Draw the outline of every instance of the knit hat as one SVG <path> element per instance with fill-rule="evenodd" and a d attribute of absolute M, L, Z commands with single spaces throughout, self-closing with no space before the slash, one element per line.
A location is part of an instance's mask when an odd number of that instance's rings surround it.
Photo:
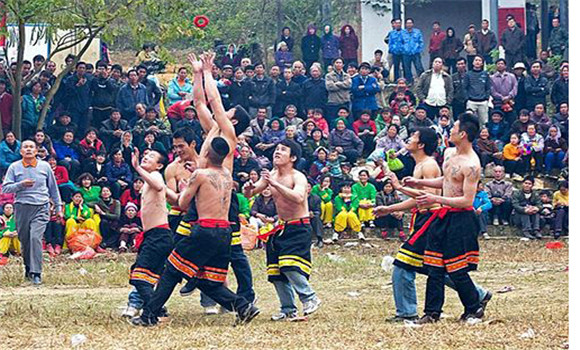
<path fill-rule="evenodd" d="M 131 208 L 132 208 L 136 211 L 138 211 L 138 209 L 137 205 L 131 202 L 128 202 L 126 206 L 125 207 L 125 211 L 126 211 Z"/>
<path fill-rule="evenodd" d="M 419 104 L 415 109 L 415 111 L 416 111 L 420 109 L 425 110 L 423 111 L 427 111 L 427 106 L 423 103 Z"/>

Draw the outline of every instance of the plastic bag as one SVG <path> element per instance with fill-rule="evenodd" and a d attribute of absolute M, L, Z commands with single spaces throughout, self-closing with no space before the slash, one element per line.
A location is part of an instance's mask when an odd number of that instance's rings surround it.
<path fill-rule="evenodd" d="M 245 250 L 252 250 L 256 247 L 257 237 L 258 234 L 257 229 L 254 225 L 246 224 L 242 224 L 240 232 L 241 236 L 241 240 L 242 248 Z"/>
<path fill-rule="evenodd" d="M 85 251 L 89 247 L 95 250 L 102 240 L 102 237 L 97 233 L 92 230 L 86 229 L 80 229 L 71 234 L 66 240 L 67 246 L 73 253 Z"/>
<path fill-rule="evenodd" d="M 79 251 L 70 256 L 70 259 L 81 260 L 89 260 L 95 257 L 96 253 L 95 250 L 90 247 L 86 247 L 84 251 Z M 80 274 L 83 275 L 83 273 Z"/>
<path fill-rule="evenodd" d="M 386 152 L 386 157 L 388 166 L 391 171 L 398 171 L 404 168 L 404 165 L 400 159 L 396 158 L 390 158 L 390 154 L 395 154 L 395 150 L 394 149 L 390 149 L 390 150 Z"/>

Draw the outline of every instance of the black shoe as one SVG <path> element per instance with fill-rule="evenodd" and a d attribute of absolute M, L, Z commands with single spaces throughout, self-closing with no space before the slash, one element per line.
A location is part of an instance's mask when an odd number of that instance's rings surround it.
<path fill-rule="evenodd" d="M 486 295 L 484 297 L 481 301 L 481 308 L 482 308 L 484 312 L 486 308 L 493 295 L 491 291 L 487 291 Z"/>
<path fill-rule="evenodd" d="M 195 291 L 197 283 L 194 278 L 192 278 L 179 290 L 181 296 L 187 296 L 191 295 Z"/>
<path fill-rule="evenodd" d="M 561 236 L 562 232 L 560 231 L 556 231 L 554 234 L 554 239 L 558 240 Z"/>
<path fill-rule="evenodd" d="M 524 237 L 529 239 L 532 240 L 536 238 L 531 234 L 531 233 L 527 231 L 523 231 L 523 233 Z"/>
<path fill-rule="evenodd" d="M 155 318 L 146 318 L 142 316 L 137 316 L 128 320 L 129 323 L 134 326 L 151 327 L 157 325 L 157 319 Z"/>
<path fill-rule="evenodd" d="M 157 317 L 160 318 L 165 318 L 170 316 L 168 311 L 166 307 L 165 306 L 161 308 L 161 309 L 158 313 Z"/>
<path fill-rule="evenodd" d="M 484 316 L 484 310 L 483 306 L 471 313 L 465 313 L 460 317 L 460 321 L 466 322 L 467 321 L 471 318 L 472 319 L 482 319 Z"/>
<path fill-rule="evenodd" d="M 260 314 L 260 310 L 253 304 L 249 304 L 246 309 L 242 311 L 237 313 L 236 321 L 236 325 L 239 324 L 246 324 L 250 322 L 257 316 Z"/>
<path fill-rule="evenodd" d="M 319 239 L 316 244 L 316 247 L 320 249 L 322 249 L 324 247 L 324 243 L 323 243 L 322 239 Z"/>
<path fill-rule="evenodd" d="M 405 321 L 413 321 L 411 322 L 418 320 L 418 316 L 396 316 L 388 318 L 385 321 L 388 323 L 401 323 Z"/>
<path fill-rule="evenodd" d="M 439 321 L 440 319 L 440 315 L 436 313 L 432 313 L 430 314 L 426 314 L 422 317 L 419 319 L 415 321 L 415 324 L 421 325 L 435 323 Z"/>
<path fill-rule="evenodd" d="M 534 237 L 539 240 L 541 240 L 543 237 L 540 231 L 539 230 L 535 230 L 537 231 L 534 231 Z"/>
<path fill-rule="evenodd" d="M 26 281 L 32 281 L 32 276 L 31 278 L 30 272 L 28 266 L 25 266 L 25 272 L 24 276 Z"/>

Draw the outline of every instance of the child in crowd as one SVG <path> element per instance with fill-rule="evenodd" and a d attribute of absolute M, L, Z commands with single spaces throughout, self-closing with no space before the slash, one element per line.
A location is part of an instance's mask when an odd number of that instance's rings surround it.
<path fill-rule="evenodd" d="M 256 199 L 252 205 L 250 214 L 251 216 L 249 220 L 251 224 L 258 228 L 260 233 L 264 233 L 273 229 L 278 220 L 277 212 L 270 187 L 267 187 Z"/>
<path fill-rule="evenodd" d="M 91 230 L 97 233 L 98 226 L 92 218 L 92 214 L 90 208 L 84 203 L 83 194 L 79 191 L 73 192 L 73 194 L 71 203 L 65 205 L 65 239 L 68 239 L 75 232 L 80 229 L 86 229 Z M 96 252 L 101 252 L 98 248 Z"/>
<path fill-rule="evenodd" d="M 403 212 L 396 212 L 380 217 L 376 220 L 376 224 L 381 230 L 381 235 L 383 239 L 387 239 L 392 228 L 398 231 L 400 240 L 405 242 L 406 237 L 403 231 Z M 376 200 L 377 206 L 389 206 L 398 203 L 402 201 L 398 194 L 395 190 L 391 182 L 388 180 L 384 183 L 383 190 L 377 193 Z"/>
<path fill-rule="evenodd" d="M 65 223 L 64 218 L 58 216 L 56 209 L 53 202 L 51 200 L 50 205 L 50 217 L 44 236 L 47 251 L 51 257 L 61 254 L 63 243 L 64 245 L 64 235 Z"/>
<path fill-rule="evenodd" d="M 488 193 L 485 191 L 483 182 L 479 180 L 477 187 L 477 191 L 476 195 L 474 199 L 473 207 L 477 216 L 479 223 L 479 232 L 483 237 L 485 239 L 491 239 L 487 232 L 487 212 L 492 208 L 492 204 Z"/>
<path fill-rule="evenodd" d="M 357 215 L 358 205 L 358 199 L 352 192 L 351 182 L 344 182 L 341 186 L 339 194 L 334 198 L 334 203 L 337 213 L 335 219 L 335 231 L 332 238 L 334 243 L 338 242 L 340 234 L 349 228 L 358 235 L 359 240 L 367 240 L 361 230 L 362 230 L 361 223 Z"/>
<path fill-rule="evenodd" d="M 400 104 L 403 103 L 409 104 L 410 103 L 410 99 L 409 98 L 405 93 L 405 89 L 398 89 L 396 93 L 396 95 L 395 99 L 391 101 L 390 106 L 391 109 L 393 114 L 398 114 L 399 112 Z"/>
<path fill-rule="evenodd" d="M 310 214 L 310 220 L 312 231 L 317 237 L 317 241 L 316 245 L 319 249 L 323 247 L 323 227 L 321 217 L 321 211 L 322 205 L 321 198 L 317 195 L 312 192 L 312 187 L 313 183 L 310 179 L 307 184 L 308 202 Z"/>
<path fill-rule="evenodd" d="M 513 133 L 510 137 L 510 143 L 505 145 L 502 153 L 503 155 L 505 171 L 508 178 L 513 176 L 515 172 L 516 174 L 522 175 L 523 166 L 522 161 L 522 151 L 520 146 L 520 142 L 518 134 Z"/>
<path fill-rule="evenodd" d="M 10 253 L 14 255 L 20 255 L 21 250 L 20 247 L 20 243 L 16 229 L 16 226 L 14 216 L 14 207 L 12 203 L 5 203 L 2 208 L 3 208 L 3 213 L 1 216 L 1 220 L 4 224 L 0 227 L 0 265 L 4 265 L 7 261 L 8 254 Z"/>
<path fill-rule="evenodd" d="M 341 162 L 342 162 L 347 159 L 344 155 L 340 155 L 337 150 L 332 150 L 328 155 L 328 160 L 326 164 L 326 167 L 328 167 L 328 174 L 334 178 L 332 179 L 336 179 L 340 177 L 342 173 L 341 168 Z"/>
<path fill-rule="evenodd" d="M 122 216 L 119 230 L 120 236 L 119 252 L 126 252 L 130 248 L 135 248 L 135 239 L 136 235 L 143 231 L 142 224 L 140 219 L 137 215 L 138 211 L 138 207 L 134 203 L 130 202 L 125 206 L 125 211 L 123 216 Z"/>
<path fill-rule="evenodd" d="M 320 147 L 315 151 L 317 158 L 312 164 L 309 171 L 309 177 L 315 181 L 318 181 L 320 177 L 327 173 L 329 171 L 329 167 L 327 165 L 328 151 L 325 147 Z"/>
<path fill-rule="evenodd" d="M 359 181 L 352 186 L 352 192 L 358 201 L 358 217 L 362 225 L 371 228 L 375 228 L 374 219 L 375 218 L 372 212 L 375 205 L 377 191 L 374 185 L 369 182 L 370 175 L 368 170 L 363 169 L 359 171 Z"/>
<path fill-rule="evenodd" d="M 333 204 L 332 200 L 333 196 L 333 191 L 331 187 L 332 183 L 330 175 L 325 175 L 320 178 L 320 183 L 315 185 L 312 190 L 312 194 L 319 196 L 321 200 L 321 218 L 325 227 L 330 228 L 332 227 L 333 215 Z"/>
<path fill-rule="evenodd" d="M 554 231 L 554 221 L 556 214 L 554 210 L 554 206 L 550 197 L 550 193 L 547 191 L 542 191 L 540 194 L 541 207 L 540 214 L 540 230 L 542 230 L 547 226 L 549 231 Z"/>

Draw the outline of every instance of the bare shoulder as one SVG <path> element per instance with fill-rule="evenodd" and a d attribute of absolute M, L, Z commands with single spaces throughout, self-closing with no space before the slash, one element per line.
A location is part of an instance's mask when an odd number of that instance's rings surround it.
<path fill-rule="evenodd" d="M 444 154 L 444 160 L 446 160 L 450 157 L 456 154 L 456 148 L 454 147 L 449 147 L 445 149 Z"/>
<path fill-rule="evenodd" d="M 439 165 L 435 159 L 431 157 L 428 157 L 421 165 L 421 174 L 422 178 L 435 178 L 441 176 L 441 170 L 439 166 Z"/>
<path fill-rule="evenodd" d="M 302 181 L 306 181 L 306 176 L 301 172 L 297 170 L 293 170 L 293 177 L 295 181 L 298 180 Z"/>
<path fill-rule="evenodd" d="M 462 159 L 462 163 L 466 166 L 463 167 L 464 171 L 464 175 L 468 178 L 474 180 L 479 180 L 481 173 L 481 164 L 479 159 L 475 153 L 472 154 Z"/>
<path fill-rule="evenodd" d="M 175 160 L 168 165 L 167 166 L 164 173 L 166 179 L 169 179 L 174 177 L 175 176 L 177 165 L 178 167 L 177 163 L 179 160 L 179 158 L 176 158 Z"/>

